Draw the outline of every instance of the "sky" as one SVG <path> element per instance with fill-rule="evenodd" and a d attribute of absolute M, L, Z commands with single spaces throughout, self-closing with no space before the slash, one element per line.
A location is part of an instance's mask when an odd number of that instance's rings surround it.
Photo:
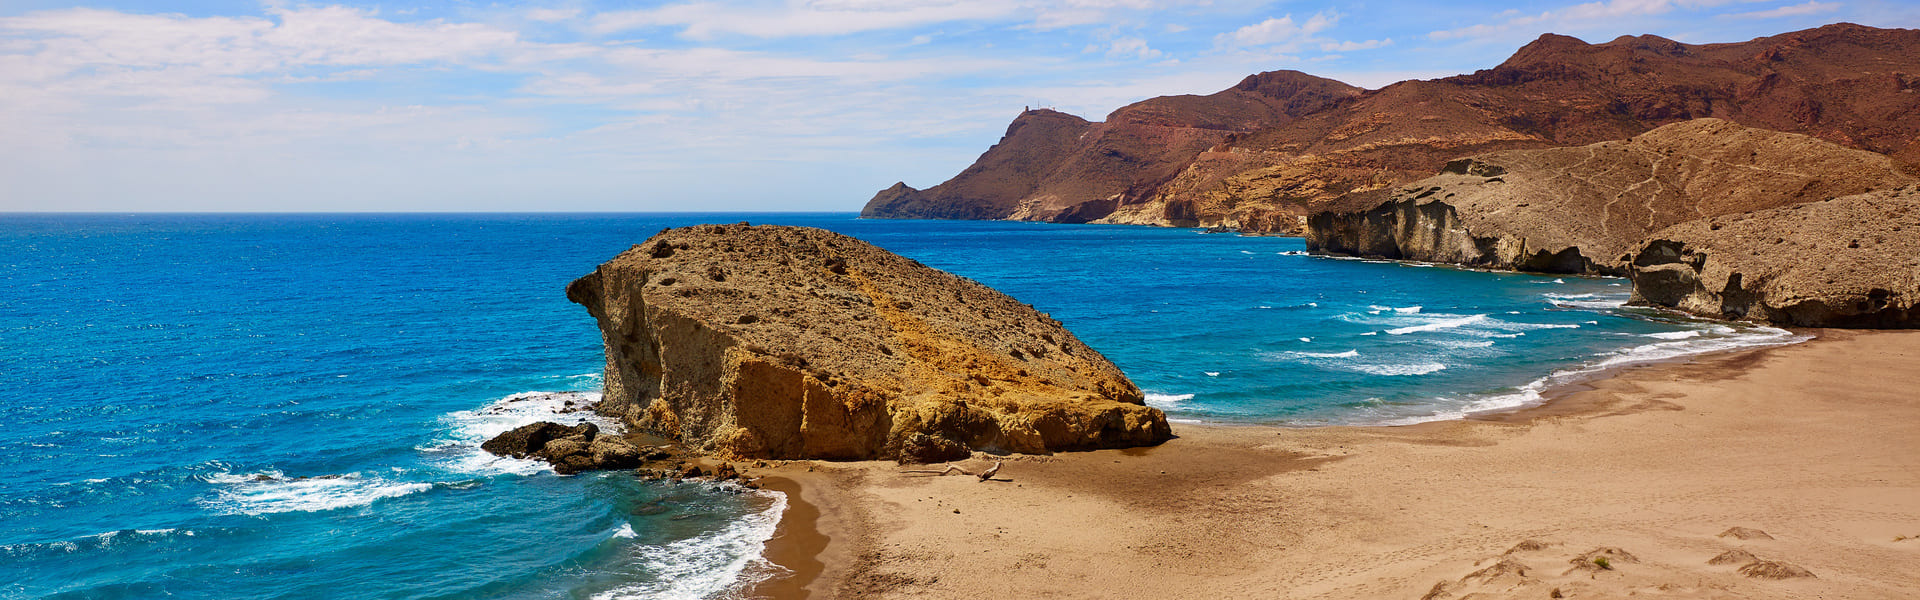
<path fill-rule="evenodd" d="M 1367 87 L 1488 69 L 1543 32 L 1571 35 L 1593 43 L 1646 32 L 1694 44 L 1739 41 L 1843 21 L 1881 27 L 1920 27 L 1920 4 L 1909 0 L 1615 0 L 1535 3 L 1198 0 L 861 0 L 445 2 L 312 3 L 211 0 L 169 2 L 0 0 L 0 211 L 295 211 L 852 211 L 896 180 L 923 189 L 955 175 L 995 141 L 1024 107 L 1050 107 L 1095 120 L 1126 104 L 1159 95 L 1216 93 L 1254 72 L 1291 68 Z"/>

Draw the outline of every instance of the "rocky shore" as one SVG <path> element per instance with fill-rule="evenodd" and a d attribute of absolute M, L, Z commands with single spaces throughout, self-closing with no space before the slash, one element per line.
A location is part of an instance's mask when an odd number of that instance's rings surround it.
<path fill-rule="evenodd" d="M 1043 313 L 978 283 L 927 267 L 852 238 L 816 229 L 738 224 L 701 226 L 664 231 L 569 285 L 568 298 L 586 307 L 600 325 L 607 353 L 604 399 L 595 410 L 618 419 L 632 431 L 657 435 L 700 453 L 735 459 L 879 459 L 928 463 L 968 456 L 975 450 L 1037 454 L 1066 450 L 1147 446 L 1172 436 L 1162 412 L 1144 405 L 1141 392 L 1114 365 Z"/>
<path fill-rule="evenodd" d="M 1909 313 L 1920 293 L 1913 250 L 1920 245 L 1920 213 L 1913 208 L 1913 175 L 1889 157 L 1801 135 L 1750 128 L 1716 118 L 1668 125 L 1628 140 L 1579 147 L 1498 152 L 1453 161 L 1441 174 L 1406 186 L 1377 206 L 1356 205 L 1321 212 L 1309 218 L 1309 251 L 1551 273 L 1622 275 L 1634 280 L 1634 303 L 1678 309 L 1703 316 L 1809 327 L 1912 327 L 1916 319 Z"/>

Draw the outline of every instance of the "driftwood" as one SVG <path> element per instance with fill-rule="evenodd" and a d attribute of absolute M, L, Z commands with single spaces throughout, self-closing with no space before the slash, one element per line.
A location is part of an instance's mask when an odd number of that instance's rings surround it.
<path fill-rule="evenodd" d="M 954 472 L 977 477 L 982 481 L 991 480 L 1002 468 L 1003 462 L 997 461 L 993 466 L 978 474 L 973 473 L 960 467 L 947 463 L 942 470 L 911 470 L 899 471 L 904 474 L 928 474 L 936 476 L 944 476 Z"/>

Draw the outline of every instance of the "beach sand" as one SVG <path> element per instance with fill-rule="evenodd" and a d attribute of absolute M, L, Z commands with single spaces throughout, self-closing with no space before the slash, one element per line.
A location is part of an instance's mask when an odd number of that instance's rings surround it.
<path fill-rule="evenodd" d="M 769 547 L 769 557 L 796 573 L 755 589 L 773 598 L 1460 598 L 1613 598 L 1920 598 L 1920 449 L 1920 332 L 1823 331 L 1810 343 L 1627 369 L 1563 394 L 1546 405 L 1494 418 L 1396 427 L 1294 428 L 1176 424 L 1178 438 L 1154 448 L 1008 457 L 998 480 L 907 474 L 891 463 L 799 463 L 776 470 L 775 486 L 798 498 Z M 1708 561 L 1733 549 L 1776 564 L 1747 568 L 1778 574 L 1795 565 L 1813 576 L 1775 579 L 1744 575 L 1749 559 L 1715 565 Z M 977 471 L 993 458 L 978 454 L 961 465 Z M 1736 526 L 1765 532 L 1763 536 L 1721 535 Z"/>

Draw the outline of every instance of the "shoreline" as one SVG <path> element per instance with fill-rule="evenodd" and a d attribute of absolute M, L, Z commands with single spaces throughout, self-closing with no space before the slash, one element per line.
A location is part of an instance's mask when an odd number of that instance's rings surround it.
<path fill-rule="evenodd" d="M 1633 487 L 1657 487 L 1690 479 L 1779 479 L 1758 468 L 1716 469 L 1714 463 L 1795 456 L 1766 445 L 1721 451 L 1688 438 L 1643 440 L 1642 430 L 1682 428 L 1737 446 L 1752 446 L 1753 423 L 1728 424 L 1759 417 L 1723 405 L 1752 400 L 1730 389 L 1779 390 L 1875 415 L 1822 415 L 1822 427 L 1858 422 L 1892 430 L 1887 443 L 1800 431 L 1808 446 L 1867 443 L 1876 461 L 1920 452 L 1920 426 L 1914 402 L 1853 403 L 1793 362 L 1865 369 L 1864 378 L 1835 382 L 1892 395 L 1909 376 L 1882 353 L 1911 358 L 1920 347 L 1920 333 L 1798 329 L 1815 337 L 1800 343 L 1735 349 L 1619 366 L 1541 391 L 1544 402 L 1508 410 L 1403 426 L 1278 427 L 1270 425 L 1182 424 L 1175 440 L 1151 448 L 1005 457 L 1007 484 L 900 475 L 891 463 L 816 463 L 818 472 L 781 471 L 791 507 L 832 507 L 825 515 L 790 507 L 764 556 L 795 574 L 754 585 L 748 596 L 780 599 L 909 595 L 1040 589 L 1102 598 L 1151 588 L 1150 596 L 1203 597 L 1227 580 L 1275 585 L 1267 595 L 1282 597 L 1341 597 L 1322 585 L 1340 579 L 1302 565 L 1382 575 L 1341 584 L 1406 596 L 1495 584 L 1459 574 L 1527 554 L 1496 555 L 1497 550 L 1536 537 L 1584 533 L 1602 543 L 1631 539 L 1649 567 L 1632 567 L 1671 587 L 1686 578 L 1753 597 L 1801 597 L 1822 585 L 1837 585 L 1859 597 L 1894 597 L 1888 590 L 1920 588 L 1920 576 L 1841 577 L 1813 551 L 1790 561 L 1816 571 L 1816 578 L 1762 586 L 1724 569 L 1674 560 L 1670 547 L 1701 544 L 1650 533 L 1642 523 L 1615 524 L 1626 534 L 1580 525 L 1538 528 L 1536 510 L 1485 516 L 1475 524 L 1513 536 L 1489 545 L 1483 532 L 1448 525 L 1447 512 L 1406 522 L 1421 506 L 1379 507 L 1410 498 L 1468 510 L 1483 507 L 1474 498 L 1510 496 L 1537 484 L 1450 491 L 1433 477 L 1450 470 L 1469 483 L 1488 476 L 1484 463 L 1539 463 L 1538 454 L 1559 455 L 1536 479 L 1575 498 L 1598 489 L 1622 498 L 1598 503 L 1632 515 Z M 1470 546 L 1486 556 L 1384 560 L 1372 554 L 1385 536 L 1367 523 L 1395 523 L 1424 533 L 1422 546 Z M 1565 466 L 1587 466 L 1577 453 L 1612 454 L 1623 450 L 1688 474 L 1677 479 L 1629 470 L 1603 482 L 1564 478 Z M 1910 471 L 1878 480 L 1909 492 L 1901 506 L 1908 535 L 1920 535 L 1920 475 Z M 1555 581 L 1565 562 L 1499 585 L 1514 589 L 1553 586 L 1601 591 L 1592 581 Z M 1120 562 L 1159 574 L 1150 581 L 1131 576 L 1090 580 L 1089 563 Z M 1331 484 L 1357 506 L 1301 495 L 1295 484 Z M 1806 430 L 1775 401 L 1757 414 L 1771 415 L 1767 427 Z M 1230 517 L 1261 519 L 1262 536 L 1220 525 Z M 1707 453 L 1706 464 L 1662 462 L 1662 454 Z M 1716 522 L 1694 537 L 1733 527 L 1768 525 Z M 1521 507 L 1563 503 L 1551 497 L 1519 501 Z M 1787 514 L 1769 514 L 1776 528 L 1794 526 Z M 1583 542 L 1563 542 L 1555 550 L 1577 554 Z M 1314 559 L 1296 556 L 1298 546 L 1317 547 Z M 1370 533 L 1330 537 L 1323 530 Z M 1092 587 L 1059 587 L 1077 578 Z M 1920 554 L 1920 541 L 1898 549 Z M 1827 471 L 1859 467 L 1836 462 Z"/>

